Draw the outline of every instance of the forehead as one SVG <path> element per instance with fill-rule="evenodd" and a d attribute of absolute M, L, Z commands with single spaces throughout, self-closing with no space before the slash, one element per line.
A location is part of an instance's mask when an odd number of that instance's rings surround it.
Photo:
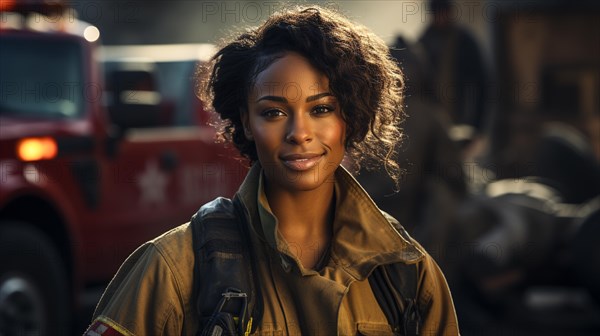
<path fill-rule="evenodd" d="M 277 59 L 264 70 L 258 74 L 255 81 L 250 95 L 256 96 L 269 95 L 286 96 L 288 93 L 295 96 L 299 95 L 304 96 L 308 96 L 319 93 L 328 92 L 329 88 L 329 82 L 327 77 L 310 64 L 306 58 L 295 52 L 286 52 L 282 57 Z"/>

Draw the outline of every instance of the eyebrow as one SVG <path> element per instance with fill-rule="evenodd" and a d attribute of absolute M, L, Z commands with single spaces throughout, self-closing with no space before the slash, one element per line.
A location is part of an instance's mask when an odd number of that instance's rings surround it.
<path fill-rule="evenodd" d="M 268 100 L 278 102 L 287 103 L 287 99 L 285 97 L 268 95 L 266 96 L 261 97 L 255 102 L 258 102 L 262 100 Z M 324 93 L 317 94 L 306 98 L 306 102 L 311 102 L 320 99 L 324 97 L 333 96 L 332 94 L 328 92 L 324 92 Z"/>

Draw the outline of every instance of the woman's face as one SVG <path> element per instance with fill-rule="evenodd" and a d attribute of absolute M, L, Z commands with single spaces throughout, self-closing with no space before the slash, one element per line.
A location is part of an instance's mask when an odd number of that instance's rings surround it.
<path fill-rule="evenodd" d="M 338 102 L 329 90 L 329 79 L 313 67 L 305 57 L 293 52 L 288 52 L 259 74 L 248 98 L 248 113 L 243 117 L 246 137 L 255 142 L 259 161 L 263 167 L 269 189 L 278 188 L 293 192 L 318 189 L 333 181 L 333 173 L 340 164 L 345 154 L 345 124 L 342 118 Z"/>

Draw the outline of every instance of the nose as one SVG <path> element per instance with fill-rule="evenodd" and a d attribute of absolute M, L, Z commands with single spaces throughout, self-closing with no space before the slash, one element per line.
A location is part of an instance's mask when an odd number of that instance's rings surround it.
<path fill-rule="evenodd" d="M 309 118 L 304 114 L 300 115 L 302 116 L 297 115 L 289 119 L 288 124 L 286 135 L 286 142 L 294 144 L 301 144 L 312 141 L 313 136 L 311 128 L 311 124 Z"/>

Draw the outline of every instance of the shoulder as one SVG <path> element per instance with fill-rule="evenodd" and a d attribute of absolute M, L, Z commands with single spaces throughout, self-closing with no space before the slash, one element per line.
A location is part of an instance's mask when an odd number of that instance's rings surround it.
<path fill-rule="evenodd" d="M 192 245 L 192 231 L 190 221 L 173 229 L 161 235 L 145 244 L 150 249 L 155 250 L 166 263 L 176 268 L 180 268 L 185 265 L 179 265 L 184 260 L 193 260 L 194 257 Z"/>
<path fill-rule="evenodd" d="M 411 237 L 397 220 L 388 214 L 382 211 L 383 214 L 386 218 L 398 232 L 400 236 L 422 254 L 420 258 L 416 258 L 408 263 L 409 266 L 414 265 L 417 277 L 416 282 L 416 298 L 422 320 L 422 334 L 431 334 L 458 335 L 458 326 L 453 302 L 447 282 L 440 268 L 432 257 L 415 239 Z M 409 273 L 412 277 L 414 273 Z"/>
<path fill-rule="evenodd" d="M 438 289 L 445 290 L 447 287 L 445 278 L 438 265 L 432 257 L 418 241 L 413 238 L 395 218 L 383 211 L 381 212 L 396 230 L 402 238 L 420 252 L 421 252 L 422 256 L 414 261 L 418 272 L 420 295 L 420 299 L 423 301 L 429 301 L 433 298 L 439 296 Z M 441 286 L 445 288 L 440 288 Z"/>
<path fill-rule="evenodd" d="M 181 225 L 161 235 L 141 246 L 139 249 L 154 250 L 157 258 L 161 258 L 171 269 L 177 278 L 182 282 L 190 278 L 190 275 L 193 270 L 193 261 L 195 257 L 193 245 L 193 240 L 194 230 L 204 228 L 196 224 L 200 221 L 212 219 L 228 219 L 235 218 L 235 212 L 233 202 L 229 199 L 220 197 L 203 205 L 192 218 L 190 222 Z"/>
<path fill-rule="evenodd" d="M 97 321 L 112 321 L 112 325 L 132 334 L 149 334 L 179 332 L 183 328 L 188 329 L 182 323 L 191 312 L 190 301 L 194 259 L 190 227 L 189 222 L 169 231 L 158 237 L 144 244 L 134 251 L 122 265 L 103 295 L 97 307 L 94 315 Z"/>
<path fill-rule="evenodd" d="M 423 320 L 422 328 L 423 334 L 459 335 L 457 318 L 449 286 L 442 271 L 432 256 L 414 239 L 410 238 L 412 243 L 421 251 L 423 251 L 423 257 L 415 264 L 417 273 L 417 301 L 421 316 Z"/>
<path fill-rule="evenodd" d="M 232 200 L 222 197 L 218 197 L 212 201 L 204 204 L 192 218 L 192 222 L 198 219 L 212 218 L 216 217 L 233 218 L 235 217 L 235 208 Z"/>
<path fill-rule="evenodd" d="M 134 251 L 124 262 L 111 282 L 111 286 L 116 282 L 120 282 L 131 281 L 132 278 L 139 278 L 144 281 L 152 277 L 163 273 L 173 280 L 178 283 L 183 280 L 176 275 L 185 270 L 187 262 L 194 259 L 192 244 L 190 224 L 186 223 L 175 228 L 143 244 Z M 191 265 L 188 271 L 192 271 Z"/>
<path fill-rule="evenodd" d="M 135 334 L 163 332 L 165 327 L 174 327 L 178 329 L 179 320 L 188 312 L 186 308 L 191 286 L 193 263 L 193 253 L 188 223 L 177 227 L 152 240 L 145 243 L 139 247 L 126 259 L 102 296 L 96 308 L 95 318 L 112 320 L 114 325 Z"/>
<path fill-rule="evenodd" d="M 401 223 L 397 219 L 386 212 L 382 210 L 380 210 L 382 214 L 391 225 L 403 239 L 407 243 L 411 246 L 418 251 L 417 255 L 421 254 L 420 261 L 426 257 L 430 257 L 424 248 L 409 234 Z"/>
<path fill-rule="evenodd" d="M 420 308 L 423 320 L 422 328 L 423 334 L 428 334 L 459 335 L 458 324 L 454 305 L 450 290 L 445 278 L 441 270 L 433 258 L 427 253 L 425 257 L 417 264 L 418 274 L 418 286 L 417 301 Z"/>

